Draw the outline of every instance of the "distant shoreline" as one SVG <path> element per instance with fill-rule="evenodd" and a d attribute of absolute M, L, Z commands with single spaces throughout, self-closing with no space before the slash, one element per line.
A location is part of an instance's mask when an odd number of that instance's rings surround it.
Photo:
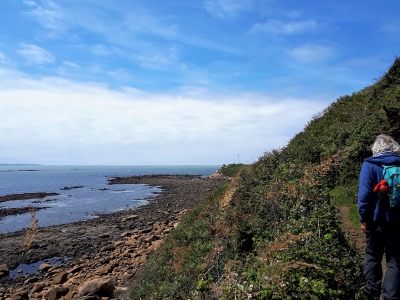
<path fill-rule="evenodd" d="M 0 163 L 0 166 L 38 166 L 41 164 L 28 164 L 20 163 L 12 164 L 8 164 Z"/>

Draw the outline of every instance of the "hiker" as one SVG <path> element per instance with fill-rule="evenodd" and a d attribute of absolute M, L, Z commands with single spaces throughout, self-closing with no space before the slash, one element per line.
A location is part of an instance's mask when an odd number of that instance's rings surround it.
<path fill-rule="evenodd" d="M 395 153 L 400 151 L 400 146 L 394 139 L 389 136 L 381 134 L 377 136 L 372 147 L 373 156 L 365 160 L 362 166 L 360 174 L 358 198 L 358 206 L 361 224 L 361 228 L 366 235 L 366 240 L 364 268 L 364 274 L 366 277 L 365 289 L 368 295 L 369 299 L 379 299 L 382 291 L 382 296 L 384 300 L 393 299 L 400 299 L 400 272 L 399 268 L 400 262 L 400 208 L 396 208 L 396 204 L 389 201 L 400 200 L 400 197 L 391 196 L 392 191 L 390 185 L 397 180 L 388 179 L 385 174 L 400 172 L 396 166 L 400 167 L 400 156 Z M 384 252 L 386 255 L 386 271 L 383 284 L 382 283 L 382 268 L 381 263 Z M 387 170 L 385 166 L 390 166 L 391 171 Z"/>

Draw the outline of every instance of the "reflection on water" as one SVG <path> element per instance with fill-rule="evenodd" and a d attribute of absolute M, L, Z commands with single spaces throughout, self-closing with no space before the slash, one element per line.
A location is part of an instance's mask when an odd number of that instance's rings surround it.
<path fill-rule="evenodd" d="M 55 266 L 59 266 L 71 259 L 67 257 L 54 257 L 47 259 L 38 261 L 34 263 L 30 264 L 21 264 L 16 268 L 14 270 L 10 270 L 9 277 L 20 277 L 35 273 L 39 270 L 39 266 L 44 263 L 46 263 Z"/>

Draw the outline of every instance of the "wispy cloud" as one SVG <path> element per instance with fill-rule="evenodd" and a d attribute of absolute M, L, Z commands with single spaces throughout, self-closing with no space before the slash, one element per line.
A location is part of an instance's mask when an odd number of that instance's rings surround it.
<path fill-rule="evenodd" d="M 32 1 L 24 0 L 23 3 L 24 4 L 28 6 L 36 6 L 37 5 L 36 2 Z"/>
<path fill-rule="evenodd" d="M 6 64 L 4 65 L 9 64 L 11 63 L 11 60 L 4 55 L 4 54 L 0 52 L 0 64 Z"/>
<path fill-rule="evenodd" d="M 266 22 L 254 24 L 249 31 L 249 33 L 272 33 L 283 34 L 287 35 L 296 34 L 312 30 L 317 27 L 317 22 L 314 20 L 305 20 L 301 21 L 291 22 L 284 23 L 283 21 L 275 19 L 271 19 Z"/>
<path fill-rule="evenodd" d="M 25 13 L 31 16 L 42 26 L 50 30 L 50 35 L 53 35 L 66 25 L 67 19 L 62 10 L 61 7 L 50 0 L 39 0 L 41 3 L 35 3 L 36 8 L 33 9 Z M 32 6 L 32 1 L 28 1 L 25 5 Z"/>
<path fill-rule="evenodd" d="M 97 44 L 91 47 L 91 51 L 96 55 L 103 56 L 107 56 L 113 53 L 113 50 L 109 47 L 103 44 Z"/>
<path fill-rule="evenodd" d="M 158 18 L 153 16 L 143 9 L 138 9 L 133 12 L 129 12 L 125 17 L 124 24 L 125 28 L 134 33 L 139 33 L 144 32 L 149 33 L 166 38 L 171 38 L 177 34 L 177 25 L 171 22 L 170 18 Z"/>
<path fill-rule="evenodd" d="M 79 67 L 80 69 L 80 66 L 73 62 L 68 61 L 64 61 L 62 64 L 65 66 L 72 68 L 78 69 Z"/>
<path fill-rule="evenodd" d="M 204 0 L 204 6 L 206 9 L 212 16 L 220 18 L 229 18 L 236 17 L 239 12 L 244 11 L 248 11 L 252 9 L 254 0 Z"/>
<path fill-rule="evenodd" d="M 26 60 L 27 65 L 28 64 L 43 64 L 52 63 L 55 61 L 55 57 L 49 52 L 42 48 L 38 46 L 30 44 L 25 44 L 23 43 L 18 51 Z"/>
<path fill-rule="evenodd" d="M 298 47 L 288 51 L 289 55 L 295 60 L 300 62 L 307 63 L 324 60 L 332 56 L 333 54 L 333 49 L 330 47 L 312 44 L 305 44 L 305 45 Z"/>

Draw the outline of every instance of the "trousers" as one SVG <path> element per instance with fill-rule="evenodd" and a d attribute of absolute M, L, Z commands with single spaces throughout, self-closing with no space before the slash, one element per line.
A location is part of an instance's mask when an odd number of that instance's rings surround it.
<path fill-rule="evenodd" d="M 381 293 L 384 300 L 400 300 L 400 271 L 399 267 L 400 261 L 400 222 L 373 222 L 368 224 L 370 232 L 366 234 L 366 242 L 364 268 L 364 274 L 366 278 L 366 283 L 365 288 L 373 298 L 379 299 Z M 386 272 L 382 283 L 383 272 L 382 271 L 382 260 L 384 253 L 386 256 Z"/>

